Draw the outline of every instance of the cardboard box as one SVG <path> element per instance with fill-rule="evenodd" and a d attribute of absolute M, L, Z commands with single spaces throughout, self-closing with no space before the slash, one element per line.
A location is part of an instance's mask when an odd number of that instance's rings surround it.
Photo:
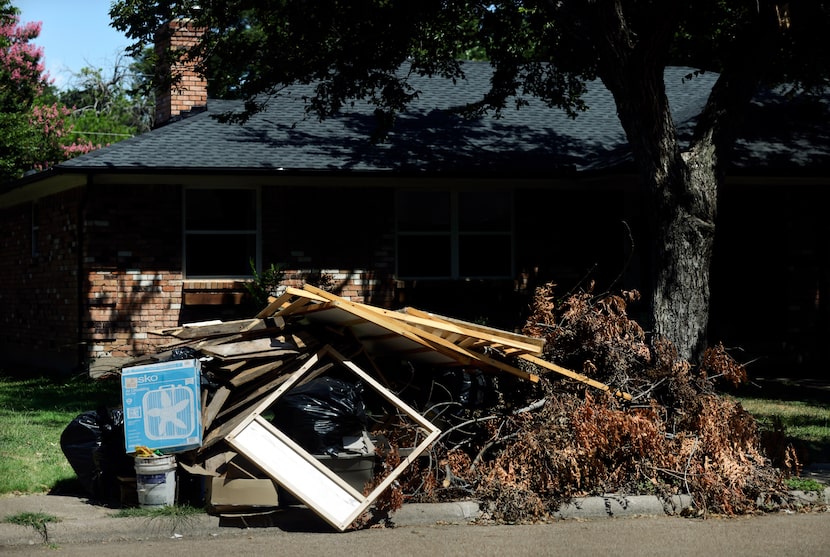
<path fill-rule="evenodd" d="M 226 477 L 212 477 L 207 479 L 207 492 L 208 510 L 215 513 L 248 513 L 275 509 L 280 505 L 277 493 L 277 487 L 273 481 L 269 479 L 236 478 L 230 479 Z"/>
<path fill-rule="evenodd" d="M 180 452 L 201 446 L 202 438 L 200 376 L 201 364 L 197 359 L 172 361 L 133 367 L 123 369 L 121 378 L 124 427 L 126 452 L 135 452 L 137 446 L 145 446 L 153 450 L 159 449 L 166 453 Z"/>
<path fill-rule="evenodd" d="M 273 480 L 263 477 L 251 463 L 242 457 L 232 452 L 228 452 L 214 457 L 211 465 L 217 465 L 215 474 L 222 474 L 218 476 L 210 476 L 206 478 L 206 498 L 208 511 L 220 514 L 247 514 L 275 510 L 279 505 L 278 487 Z M 212 473 L 206 470 L 204 474 L 208 475 Z"/>

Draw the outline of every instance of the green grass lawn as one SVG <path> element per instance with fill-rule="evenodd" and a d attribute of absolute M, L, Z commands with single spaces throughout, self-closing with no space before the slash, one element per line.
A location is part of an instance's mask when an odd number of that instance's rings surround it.
<path fill-rule="evenodd" d="M 751 385 L 742 390 L 737 397 L 744 408 L 754 416 L 762 430 L 783 433 L 783 441 L 790 443 L 794 446 L 803 464 L 822 463 L 830 463 L 830 390 L 820 383 L 813 380 L 785 379 L 758 379 Z"/>
<path fill-rule="evenodd" d="M 76 476 L 60 447 L 60 436 L 69 423 L 81 413 L 94 410 L 101 405 L 111 407 L 120 405 L 120 386 L 117 381 L 94 381 L 86 377 L 69 377 L 54 379 L 40 377 L 26 378 L 11 377 L 0 372 L 0 494 L 50 492 L 63 485 L 75 483 Z"/>
<path fill-rule="evenodd" d="M 830 462 L 830 405 L 814 401 L 810 402 L 801 401 L 749 398 L 740 398 L 742 406 L 755 417 L 761 429 L 773 430 L 782 428 L 785 438 L 795 446 L 799 453 L 808 457 L 809 463 Z"/>

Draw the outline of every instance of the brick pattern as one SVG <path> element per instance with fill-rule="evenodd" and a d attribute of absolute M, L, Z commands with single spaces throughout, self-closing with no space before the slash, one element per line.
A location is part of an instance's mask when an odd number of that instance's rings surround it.
<path fill-rule="evenodd" d="M 152 331 L 178 326 L 183 282 L 181 271 L 181 205 L 181 188 L 171 185 L 118 188 L 88 186 L 86 217 L 84 221 L 83 294 L 85 298 L 81 303 L 82 321 L 81 335 L 86 347 L 85 358 L 92 359 L 107 357 L 130 357 L 154 350 L 167 341 Z"/>
<path fill-rule="evenodd" d="M 78 349 L 78 261 L 79 257 L 78 224 L 79 191 L 74 191 L 51 196 L 34 204 L 28 203 L 2 212 L 3 233 L 0 237 L 0 282 L 4 287 L 0 290 L 0 347 L 4 350 L 24 351 L 31 355 L 70 361 L 76 360 Z"/>
<path fill-rule="evenodd" d="M 162 344 L 161 338 L 151 333 L 155 330 L 177 326 L 179 312 L 181 308 L 181 274 L 164 271 L 128 269 L 124 270 L 90 272 L 87 277 L 89 287 L 84 327 L 81 333 L 86 342 L 88 359 L 106 357 L 131 357 L 153 350 Z"/>
<path fill-rule="evenodd" d="M 173 64 L 170 70 L 170 75 L 178 77 L 178 81 L 174 81 L 168 88 L 156 92 L 156 102 L 155 125 L 159 126 L 198 107 L 205 107 L 207 103 L 207 80 L 196 71 L 196 63 L 188 61 Z M 198 43 L 202 34 L 201 29 L 194 27 L 188 20 L 174 20 L 166 24 L 159 34 L 160 38 L 156 48 L 161 51 L 168 48 L 174 51 L 190 48 Z"/>

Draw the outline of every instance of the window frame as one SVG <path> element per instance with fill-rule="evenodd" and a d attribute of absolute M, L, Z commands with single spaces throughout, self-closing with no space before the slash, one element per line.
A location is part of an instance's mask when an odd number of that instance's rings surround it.
<path fill-rule="evenodd" d="M 262 198 L 260 186 L 199 185 L 189 185 L 182 188 L 182 275 L 184 280 L 230 280 L 251 279 L 251 273 L 243 274 L 189 274 L 188 269 L 188 256 L 187 243 L 189 236 L 200 235 L 222 235 L 233 236 L 254 234 L 254 254 L 256 271 L 261 273 L 262 261 L 262 233 L 261 202 Z M 188 229 L 187 225 L 188 221 L 187 208 L 188 210 L 187 196 L 188 192 L 198 190 L 254 191 L 254 209 L 255 227 L 251 229 Z"/>
<path fill-rule="evenodd" d="M 395 200 L 395 270 L 397 278 L 404 280 L 466 280 L 483 279 L 496 280 L 513 278 L 515 267 L 515 198 L 513 190 L 505 189 L 478 190 L 474 189 L 422 189 L 396 189 Z M 401 237 L 448 236 L 450 244 L 450 271 L 448 275 L 401 274 Z M 437 192 L 449 194 L 449 202 L 450 222 L 447 230 L 401 230 L 400 196 L 407 194 L 418 193 L 433 194 Z M 461 238 L 482 238 L 487 237 L 507 237 L 510 251 L 508 258 L 509 274 L 474 274 L 466 275 L 461 273 Z M 507 194 L 509 204 L 508 213 L 509 224 L 505 230 L 461 230 L 461 208 L 460 197 L 465 194 L 486 194 L 488 193 Z"/>

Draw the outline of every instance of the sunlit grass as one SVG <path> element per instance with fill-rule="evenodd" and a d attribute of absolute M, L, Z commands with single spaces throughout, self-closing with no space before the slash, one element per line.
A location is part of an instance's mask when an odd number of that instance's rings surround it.
<path fill-rule="evenodd" d="M 60 446 L 60 437 L 64 430 L 75 417 L 84 412 L 94 410 L 99 406 L 112 407 L 120 404 L 120 388 L 117 383 L 96 381 L 83 377 L 57 379 L 40 377 L 16 378 L 0 374 L 0 494 L 11 493 L 39 493 L 48 492 L 61 483 L 73 481 L 76 477 Z"/>
<path fill-rule="evenodd" d="M 123 508 L 113 516 L 118 517 L 143 518 L 146 522 L 148 530 L 155 530 L 173 536 L 177 531 L 189 529 L 197 517 L 205 512 L 201 509 L 187 505 L 166 505 L 150 508 Z"/>
<path fill-rule="evenodd" d="M 806 451 L 812 461 L 817 462 L 830 462 L 830 403 L 826 403 L 815 401 L 808 402 L 757 398 L 739 398 L 741 405 L 757 419 L 760 428 L 771 431 L 781 427 L 787 440 Z"/>

